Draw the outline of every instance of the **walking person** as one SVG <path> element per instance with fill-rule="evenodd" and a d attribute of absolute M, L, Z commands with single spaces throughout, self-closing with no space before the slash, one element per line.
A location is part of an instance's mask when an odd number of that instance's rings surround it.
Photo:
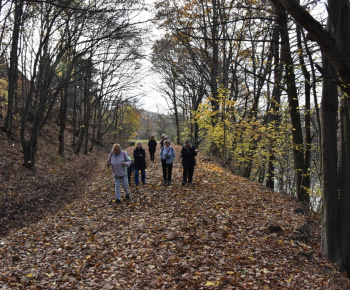
<path fill-rule="evenodd" d="M 195 156 L 197 156 L 198 149 L 196 149 L 192 144 L 191 146 L 190 140 L 186 140 L 184 145 L 181 151 L 181 153 L 180 157 L 182 158 L 183 172 L 183 181 L 182 186 L 186 185 L 187 181 L 190 185 L 192 183 L 194 168 L 196 164 Z"/>
<path fill-rule="evenodd" d="M 171 185 L 171 181 L 172 173 L 173 162 L 175 158 L 175 153 L 174 149 L 170 146 L 170 141 L 171 140 L 167 139 L 164 142 L 164 146 L 160 151 L 160 156 L 162 164 L 163 174 L 164 185 Z"/>
<path fill-rule="evenodd" d="M 134 151 L 133 153 L 134 159 L 134 165 L 135 181 L 135 185 L 138 186 L 139 184 L 139 171 L 141 171 L 141 180 L 144 185 L 145 183 L 145 178 L 146 172 L 145 174 L 146 164 L 146 158 L 145 149 L 142 148 L 142 144 L 141 142 L 137 142 L 137 146 Z"/>
<path fill-rule="evenodd" d="M 125 197 L 127 201 L 130 197 L 130 191 L 128 182 L 128 178 L 127 167 L 131 165 L 131 161 L 126 151 L 121 150 L 121 146 L 118 144 L 114 144 L 108 158 L 107 162 L 107 166 L 111 166 L 113 173 L 115 181 L 115 189 L 116 203 L 120 203 L 121 199 L 120 184 L 124 186 Z"/>
<path fill-rule="evenodd" d="M 148 144 L 150 156 L 151 162 L 154 163 L 155 153 L 157 145 L 157 143 L 155 139 L 154 140 L 154 136 L 151 136 L 149 141 Z"/>
<path fill-rule="evenodd" d="M 166 140 L 165 135 L 166 134 L 162 134 L 161 137 L 160 144 L 160 148 L 163 148 L 164 146 L 164 141 Z"/>

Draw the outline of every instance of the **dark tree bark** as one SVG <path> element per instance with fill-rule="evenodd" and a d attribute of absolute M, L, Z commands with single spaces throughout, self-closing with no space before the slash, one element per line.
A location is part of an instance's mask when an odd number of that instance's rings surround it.
<path fill-rule="evenodd" d="M 299 107 L 298 95 L 295 81 L 294 66 L 293 60 L 291 55 L 289 35 L 288 36 L 287 13 L 281 6 L 277 10 L 278 18 L 280 19 L 281 29 L 281 47 L 282 51 L 281 54 L 285 67 L 285 74 L 289 107 L 291 122 L 292 126 L 293 148 L 294 164 L 295 174 L 296 192 L 298 200 L 307 205 L 309 204 L 309 198 L 307 185 L 304 178 L 305 170 L 304 148 L 302 130 Z"/>
<path fill-rule="evenodd" d="M 12 41 L 10 59 L 10 65 L 8 75 L 9 84 L 8 87 L 8 103 L 7 114 L 5 120 L 5 127 L 9 136 L 12 134 L 13 126 L 13 103 L 15 96 L 17 87 L 18 71 L 18 43 L 20 35 L 20 31 L 22 24 L 23 4 L 24 0 L 16 0 L 14 4 L 15 5 L 14 18 L 14 23 L 12 37 Z"/>
<path fill-rule="evenodd" d="M 350 177 L 349 179 L 350 168 L 350 104 L 347 96 L 342 96 L 340 103 L 340 112 L 341 134 L 340 162 L 339 167 L 339 189 L 340 193 L 339 206 L 339 211 L 337 223 L 338 223 L 340 246 L 340 259 L 339 263 L 342 269 L 347 269 L 350 273 L 350 252 L 349 248 L 350 242 Z"/>
<path fill-rule="evenodd" d="M 349 91 L 346 92 L 342 91 L 340 98 L 340 134 L 341 138 L 340 145 L 340 155 L 338 175 L 339 175 L 339 211 L 337 224 L 339 237 L 340 257 L 338 263 L 342 269 L 346 269 L 348 274 L 350 274 L 350 193 L 350 112 Z M 344 52 L 349 56 L 350 54 L 350 33 L 348 28 L 350 27 L 350 5 L 349 1 L 342 1 L 329 1 L 331 11 L 329 15 L 333 15 L 332 19 L 332 23 L 339 21 L 338 25 L 335 25 L 335 29 L 339 29 L 334 31 L 338 41 L 339 41 Z M 350 82 L 346 85 L 350 86 Z"/>
<path fill-rule="evenodd" d="M 219 30 L 219 26 L 218 22 L 219 18 L 218 11 L 218 1 L 214 0 L 212 2 L 212 22 L 210 26 L 211 30 L 211 35 L 207 38 L 210 42 L 212 51 L 212 59 L 210 63 L 210 84 L 212 97 L 211 104 L 214 111 L 219 111 L 218 100 L 218 86 L 219 64 L 219 34 L 218 36 Z M 214 125 L 218 120 L 214 116 L 213 121 Z"/>
<path fill-rule="evenodd" d="M 279 24 L 274 30 L 272 39 L 273 43 L 271 47 L 275 66 L 274 78 L 274 82 L 271 101 L 270 102 L 271 106 L 270 109 L 271 113 L 268 114 L 268 118 L 267 122 L 274 122 L 276 129 L 280 123 L 279 111 L 281 94 L 281 85 L 282 77 L 283 65 L 280 60 L 280 47 L 279 42 L 280 28 Z M 268 165 L 266 186 L 274 190 L 275 188 L 275 166 L 274 164 L 275 160 L 274 149 L 275 147 L 274 140 L 271 140 L 270 149 L 270 156 L 268 161 Z"/>
<path fill-rule="evenodd" d="M 302 44 L 301 29 L 300 25 L 297 25 L 297 36 L 298 54 L 302 72 L 304 77 L 305 101 L 305 111 L 304 115 L 305 119 L 304 123 L 305 125 L 305 162 L 304 173 L 305 185 L 308 190 L 310 187 L 310 181 L 311 181 L 310 177 L 311 155 L 312 144 L 311 129 L 311 102 L 310 104 L 311 98 L 311 77 L 305 63 L 303 54 L 302 53 L 303 49 Z"/>
<path fill-rule="evenodd" d="M 180 122 L 178 109 L 177 100 L 176 92 L 176 88 L 174 87 L 173 91 L 174 109 L 174 113 L 176 128 L 176 143 L 177 145 L 181 145 L 180 134 Z"/>
<path fill-rule="evenodd" d="M 338 89 L 336 83 L 329 79 L 324 79 L 321 105 L 322 137 L 321 141 L 322 159 L 322 201 L 323 205 L 322 220 L 322 254 L 332 261 L 338 261 L 340 256 L 337 225 L 338 213 L 338 186 L 337 173 L 338 159 L 337 136 L 338 122 L 337 118 L 338 114 Z M 336 72 L 328 59 L 324 55 L 323 60 L 323 68 L 329 75 L 336 75 Z"/>
<path fill-rule="evenodd" d="M 64 135 L 66 128 L 67 109 L 68 105 L 68 83 L 61 94 L 61 100 L 59 116 L 60 122 L 59 121 L 60 127 L 58 139 L 59 141 L 59 147 L 58 154 L 63 158 L 65 157 L 64 153 L 65 149 L 65 135 Z"/>

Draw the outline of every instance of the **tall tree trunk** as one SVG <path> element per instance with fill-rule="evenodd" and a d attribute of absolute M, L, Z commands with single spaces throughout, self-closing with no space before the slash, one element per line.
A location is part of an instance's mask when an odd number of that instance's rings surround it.
<path fill-rule="evenodd" d="M 340 147 L 339 170 L 336 170 L 338 161 L 337 150 L 337 131 L 338 89 L 334 83 L 329 84 L 330 80 L 324 79 L 324 87 L 332 87 L 331 93 L 323 90 L 322 103 L 322 119 L 323 123 L 322 132 L 323 185 L 323 203 L 322 230 L 322 252 L 326 257 L 335 262 L 340 266 L 341 270 L 346 271 L 350 275 L 350 206 L 350 148 L 349 144 L 350 132 L 350 121 L 348 95 L 343 92 L 340 101 L 340 130 L 341 134 Z M 340 45 L 344 53 L 349 55 L 350 35 L 348 28 L 350 24 L 350 2 L 343 0 L 329 0 L 329 17 L 327 25 L 327 29 Z M 324 58 L 324 65 L 323 69 L 331 76 L 336 76 L 336 72 L 329 62 L 329 58 Z M 339 75 L 350 84 L 350 75 L 343 71 L 338 71 Z M 344 90 L 349 92 L 345 86 Z"/>
<path fill-rule="evenodd" d="M 101 142 L 102 140 L 102 109 L 101 102 L 99 102 L 99 108 L 97 112 L 97 129 L 96 138 L 97 142 Z"/>
<path fill-rule="evenodd" d="M 281 33 L 282 51 L 281 55 L 285 66 L 287 90 L 288 100 L 292 127 L 293 149 L 295 177 L 297 199 L 307 205 L 309 204 L 309 198 L 307 185 L 304 178 L 305 170 L 304 150 L 301 121 L 300 117 L 298 96 L 295 81 L 294 67 L 290 49 L 290 44 L 287 21 L 287 13 L 282 7 L 278 7 L 277 12 L 281 22 Z"/>
<path fill-rule="evenodd" d="M 91 59 L 91 55 L 88 61 L 87 59 L 86 66 L 86 67 L 83 84 L 83 115 L 81 119 L 82 119 L 82 128 L 79 129 L 80 132 L 78 141 L 76 145 L 75 154 L 79 154 L 81 150 L 84 143 L 84 137 L 86 138 L 85 140 L 84 153 L 87 154 L 88 152 L 88 140 L 89 136 L 88 133 L 90 117 L 90 100 L 91 80 L 92 66 Z"/>
<path fill-rule="evenodd" d="M 218 99 L 217 101 L 218 95 L 218 85 L 219 63 L 219 57 L 218 24 L 218 19 L 217 6 L 218 4 L 216 0 L 212 0 L 212 11 L 213 15 L 211 27 L 211 39 L 212 57 L 210 65 L 210 84 L 212 97 L 212 101 L 211 101 L 214 112 L 219 110 Z M 214 121 L 217 122 L 217 120 Z"/>
<path fill-rule="evenodd" d="M 349 249 L 350 243 L 350 180 L 349 176 L 350 170 L 350 105 L 349 100 L 346 96 L 342 96 L 340 104 L 340 113 L 341 135 L 340 162 L 339 171 L 340 199 L 339 206 L 338 223 L 340 246 L 340 250 L 341 258 L 339 262 L 341 269 L 350 269 L 350 251 Z"/>
<path fill-rule="evenodd" d="M 297 25 L 297 42 L 299 53 L 298 53 L 302 71 L 304 77 L 305 101 L 305 111 L 304 115 L 305 119 L 304 124 L 305 122 L 305 165 L 304 172 L 305 186 L 310 189 L 310 184 L 311 180 L 310 177 L 311 155 L 311 145 L 312 141 L 311 132 L 311 106 L 310 102 L 311 98 L 311 77 L 309 72 L 307 69 L 302 52 L 303 51 L 302 44 L 301 29 L 300 25 Z"/>
<path fill-rule="evenodd" d="M 271 106 L 271 112 L 268 116 L 268 122 L 275 122 L 275 128 L 279 128 L 278 127 L 280 123 L 280 118 L 278 114 L 280 105 L 281 89 L 280 85 L 282 80 L 283 65 L 280 60 L 280 47 L 279 42 L 280 28 L 280 24 L 278 24 L 278 27 L 274 29 L 273 36 L 273 43 L 271 47 L 273 54 L 274 61 L 275 65 L 274 80 L 274 85 L 272 93 Z M 266 186 L 274 190 L 275 188 L 275 181 L 274 183 L 275 175 L 275 165 L 274 167 L 275 159 L 275 153 L 274 155 L 275 147 L 275 140 L 271 140 L 270 149 L 270 154 L 268 162 L 268 165 Z"/>
<path fill-rule="evenodd" d="M 88 153 L 88 144 L 90 136 L 89 135 L 90 118 L 90 116 L 89 116 L 86 123 L 85 130 L 85 141 L 84 154 L 87 155 Z"/>
<path fill-rule="evenodd" d="M 22 24 L 23 4 L 23 0 L 16 0 L 15 2 L 14 25 L 13 29 L 11 50 L 10 59 L 10 66 L 8 76 L 9 83 L 8 88 L 8 107 L 7 114 L 5 120 L 5 127 L 9 136 L 12 134 L 13 126 L 13 101 L 15 97 L 17 85 L 18 71 L 18 44 L 20 33 L 20 29 Z"/>
<path fill-rule="evenodd" d="M 73 101 L 73 110 L 72 115 L 73 129 L 72 144 L 72 148 L 74 152 L 76 148 L 76 136 L 79 129 L 77 128 L 78 110 L 79 112 L 80 108 L 78 108 L 78 100 L 77 100 L 80 89 L 77 88 L 77 86 L 74 86 Z"/>
<path fill-rule="evenodd" d="M 337 224 L 340 250 L 340 260 L 337 262 L 342 270 L 346 270 L 349 275 L 350 273 L 350 177 L 350 112 L 349 91 L 346 93 L 342 92 L 340 100 L 340 130 L 341 134 L 339 166 L 338 174 L 339 182 L 339 211 Z M 349 30 L 350 24 L 350 5 L 349 1 L 344 0 L 338 1 L 329 1 L 335 6 L 329 8 L 336 10 L 332 17 L 336 17 L 339 22 L 339 26 L 335 25 L 335 29 L 338 27 L 339 31 L 335 31 L 339 41 L 345 53 L 348 55 L 350 54 L 350 34 Z M 333 18 L 332 23 L 335 21 Z"/>
<path fill-rule="evenodd" d="M 68 85 L 66 85 L 61 95 L 61 100 L 59 116 L 60 120 L 60 127 L 58 139 L 59 141 L 59 148 L 58 152 L 61 157 L 64 158 L 65 144 L 65 138 L 64 134 L 66 129 L 67 106 L 68 100 Z"/>
<path fill-rule="evenodd" d="M 177 145 L 181 145 L 180 134 L 180 124 L 178 110 L 175 106 L 174 108 L 175 121 L 176 127 L 176 143 Z"/>
<path fill-rule="evenodd" d="M 97 115 L 98 113 L 97 111 L 99 110 L 99 106 L 98 105 L 99 101 L 96 101 L 95 103 L 94 112 L 93 123 L 92 134 L 91 141 L 91 145 L 89 149 L 89 152 L 92 152 L 96 141 L 95 137 L 96 133 L 96 129 L 97 117 L 98 119 Z"/>
<path fill-rule="evenodd" d="M 213 127 L 217 124 L 219 117 L 219 109 L 218 92 L 219 84 L 218 86 L 219 68 L 219 44 L 218 37 L 219 39 L 218 30 L 218 10 L 217 12 L 218 4 L 218 0 L 212 0 L 212 17 L 210 41 L 210 45 L 212 52 L 210 63 L 210 77 L 211 103 L 212 109 L 215 114 L 213 114 L 211 120 Z M 211 150 L 212 154 L 218 156 L 220 149 L 218 145 L 213 141 L 211 145 Z"/>
<path fill-rule="evenodd" d="M 304 44 L 305 46 L 305 50 L 307 54 L 309 61 L 311 69 L 312 81 L 312 91 L 314 102 L 315 111 L 317 127 L 318 137 L 318 143 L 321 148 L 321 135 L 322 137 L 321 130 L 321 124 L 320 111 L 318 103 L 317 94 L 317 89 L 316 87 L 317 83 L 316 79 L 317 79 L 315 70 L 315 66 L 314 61 L 312 57 L 312 53 L 309 48 L 305 34 L 303 30 L 301 30 L 302 35 Z M 322 159 L 321 157 L 319 161 L 320 163 L 320 168 L 322 168 Z"/>
<path fill-rule="evenodd" d="M 338 102 L 338 90 L 337 86 L 332 80 L 324 79 L 321 105 L 322 135 L 322 142 L 321 146 L 322 154 L 322 201 L 323 205 L 322 222 L 322 254 L 332 261 L 336 261 L 340 258 L 337 222 L 338 218 L 338 195 L 337 166 L 338 161 L 337 134 L 338 124 L 337 120 Z M 337 74 L 327 58 L 323 56 L 323 69 L 330 75 Z"/>
<path fill-rule="evenodd" d="M 340 218 L 339 207 L 339 202 L 338 171 L 337 173 L 338 159 L 337 133 L 338 127 L 338 88 L 335 82 L 329 78 L 323 79 L 323 88 L 321 106 L 322 132 L 322 144 L 321 148 L 322 152 L 322 180 L 323 182 L 322 187 L 323 191 L 322 194 L 323 208 L 322 217 L 321 240 L 322 254 L 332 261 L 339 262 L 341 259 L 340 244 L 340 240 L 338 222 Z M 339 29 L 339 15 L 335 6 L 337 1 L 329 1 L 330 7 L 327 25 L 327 29 L 336 39 Z M 330 76 L 336 78 L 337 72 L 326 55 L 323 55 L 323 70 Z"/>
<path fill-rule="evenodd" d="M 37 143 L 38 139 L 37 138 L 33 138 L 30 142 L 26 142 L 25 144 L 22 144 L 22 146 L 24 157 L 24 167 L 34 170 L 35 169 L 36 157 L 38 142 Z"/>
<path fill-rule="evenodd" d="M 79 154 L 83 145 L 84 139 L 85 136 L 87 139 L 88 137 L 86 137 L 87 132 L 87 118 L 86 100 L 84 100 L 84 106 L 82 119 L 81 124 L 79 130 L 79 135 L 78 140 L 76 146 L 75 153 L 78 154 Z"/>
<path fill-rule="evenodd" d="M 172 97 L 171 97 L 174 108 L 174 113 L 176 129 L 176 143 L 177 145 L 181 145 L 180 136 L 180 125 L 178 108 L 177 104 L 176 87 L 176 78 L 177 80 L 176 72 L 173 72 L 174 77 L 172 81 Z"/>

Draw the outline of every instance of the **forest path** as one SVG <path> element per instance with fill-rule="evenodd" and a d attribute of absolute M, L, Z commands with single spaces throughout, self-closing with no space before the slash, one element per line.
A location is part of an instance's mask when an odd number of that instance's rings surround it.
<path fill-rule="evenodd" d="M 133 202 L 122 200 L 122 204 L 114 204 L 114 185 L 108 174 L 105 164 L 108 154 L 99 160 L 90 183 L 82 197 L 69 204 L 57 213 L 27 227 L 12 233 L 0 240 L 0 286 L 4 289 L 16 288 L 47 289 L 149 289 L 179 288 L 194 289 L 202 288 L 247 289 L 295 288 L 340 289 L 350 289 L 350 282 L 319 254 L 320 228 L 318 217 L 305 209 L 290 197 L 275 193 L 260 185 L 234 175 L 219 166 L 214 162 L 199 156 L 195 171 L 193 185 L 182 187 L 182 172 L 179 157 L 175 161 L 172 186 L 163 186 L 161 168 L 157 151 L 155 164 L 147 160 L 146 183 L 136 188 L 132 184 Z M 175 145 L 177 157 L 181 148 Z"/>

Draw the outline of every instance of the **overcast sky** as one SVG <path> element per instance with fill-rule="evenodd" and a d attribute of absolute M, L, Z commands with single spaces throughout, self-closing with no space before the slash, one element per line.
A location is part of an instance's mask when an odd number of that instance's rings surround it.
<path fill-rule="evenodd" d="M 164 112 L 167 110 L 167 106 L 166 102 L 164 98 L 157 90 L 157 85 L 159 85 L 159 78 L 151 69 L 151 48 L 154 40 L 160 37 L 160 33 L 155 25 L 152 25 L 150 22 L 145 24 L 151 28 L 149 35 L 145 35 L 144 44 L 144 50 L 143 50 L 146 55 L 146 59 L 142 62 L 144 71 L 142 80 L 140 83 L 140 90 L 146 95 L 139 100 L 141 104 L 144 109 L 154 112 Z M 153 19 L 155 11 L 154 8 L 154 0 L 145 0 L 147 11 L 142 12 L 140 16 L 141 20 L 139 21 L 145 21 Z"/>

